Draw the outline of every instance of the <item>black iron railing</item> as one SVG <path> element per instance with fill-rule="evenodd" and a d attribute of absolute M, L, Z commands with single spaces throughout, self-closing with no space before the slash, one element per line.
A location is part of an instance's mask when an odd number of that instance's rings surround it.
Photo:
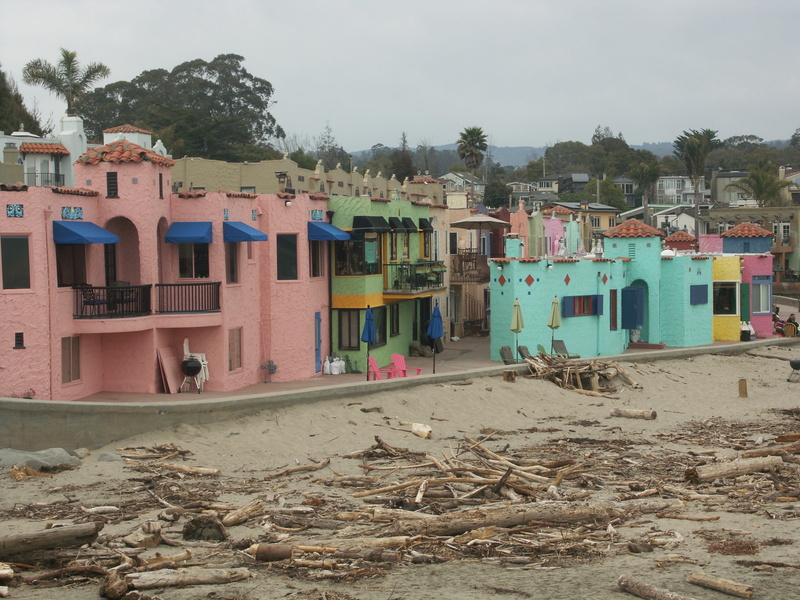
<path fill-rule="evenodd" d="M 25 181 L 28 186 L 34 187 L 39 186 L 39 187 L 46 186 L 64 186 L 65 182 L 65 177 L 63 174 L 47 173 L 25 173 Z"/>
<path fill-rule="evenodd" d="M 151 291 L 152 285 L 122 285 L 116 284 L 108 287 L 84 286 L 73 287 L 74 309 L 73 314 L 75 319 L 85 319 L 100 318 L 104 319 L 137 317 L 151 314 Z"/>
<path fill-rule="evenodd" d="M 156 284 L 158 302 L 157 307 L 157 313 L 183 313 L 212 312 L 220 310 L 220 282 L 209 282 L 207 283 L 168 284 Z"/>
<path fill-rule="evenodd" d="M 442 261 L 422 261 L 414 263 L 394 263 L 384 264 L 385 292 L 403 294 L 423 292 L 444 287 L 444 275 L 447 269 Z"/>
<path fill-rule="evenodd" d="M 474 250 L 459 250 L 457 254 L 451 255 L 451 261 L 450 284 L 478 283 L 489 283 L 490 271 L 486 255 Z"/>

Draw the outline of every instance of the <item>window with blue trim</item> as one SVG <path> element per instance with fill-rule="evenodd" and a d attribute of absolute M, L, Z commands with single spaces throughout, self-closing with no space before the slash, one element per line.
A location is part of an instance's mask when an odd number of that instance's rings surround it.
<path fill-rule="evenodd" d="M 751 309 L 753 314 L 766 314 L 771 312 L 772 308 L 771 296 L 772 280 L 771 276 L 753 276 L 752 280 L 751 291 L 752 300 L 751 303 Z"/>
<path fill-rule="evenodd" d="M 585 296 L 566 296 L 563 298 L 562 311 L 562 316 L 566 318 L 570 317 L 599 315 L 603 314 L 603 295 L 587 295 Z"/>

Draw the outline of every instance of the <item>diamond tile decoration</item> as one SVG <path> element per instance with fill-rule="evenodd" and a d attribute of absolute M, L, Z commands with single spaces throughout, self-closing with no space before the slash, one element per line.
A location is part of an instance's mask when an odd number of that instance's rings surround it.
<path fill-rule="evenodd" d="M 524 281 L 530 286 L 536 280 L 529 274 L 525 279 Z"/>
<path fill-rule="evenodd" d="M 507 280 L 506 279 L 502 274 L 498 279 L 498 282 L 501 286 L 505 284 Z"/>
<path fill-rule="evenodd" d="M 564 280 L 564 281 L 566 285 L 569 285 L 570 281 L 570 277 L 567 274 Z"/>
<path fill-rule="evenodd" d="M 607 274 L 606 276 L 604 273 L 602 280 L 603 284 L 606 284 L 608 280 Z"/>

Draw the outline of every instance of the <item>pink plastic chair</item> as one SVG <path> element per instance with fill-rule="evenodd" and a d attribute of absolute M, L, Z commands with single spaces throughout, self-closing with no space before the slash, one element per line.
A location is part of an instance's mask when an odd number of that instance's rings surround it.
<path fill-rule="evenodd" d="M 368 359 L 368 380 L 383 380 L 382 374 L 386 374 L 388 379 L 396 378 L 398 375 L 394 368 L 379 368 L 374 357 L 370 356 Z"/>
<path fill-rule="evenodd" d="M 409 377 L 409 371 L 416 371 L 410 374 L 414 376 L 421 374 L 422 368 L 416 367 L 407 367 L 404 356 L 399 354 L 392 354 L 392 365 L 396 373 L 396 377 Z"/>

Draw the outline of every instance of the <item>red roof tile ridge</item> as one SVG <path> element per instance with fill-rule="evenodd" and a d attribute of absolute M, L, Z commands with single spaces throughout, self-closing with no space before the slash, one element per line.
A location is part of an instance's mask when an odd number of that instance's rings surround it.
<path fill-rule="evenodd" d="M 24 154 L 29 153 L 53 154 L 68 155 L 71 154 L 63 144 L 53 142 L 23 142 L 19 148 L 19 152 Z"/>
<path fill-rule="evenodd" d="M 150 149 L 148 149 L 124 139 L 122 140 L 117 140 L 90 150 L 81 155 L 78 160 L 85 164 L 97 164 L 101 162 L 114 163 L 146 161 L 163 166 L 174 166 L 175 161 L 169 158 L 165 157 Z"/>
<path fill-rule="evenodd" d="M 84 196 L 98 196 L 99 192 L 89 189 L 83 188 L 79 188 L 63 186 L 47 186 L 53 193 L 62 194 Z"/>
<path fill-rule="evenodd" d="M 664 233 L 661 231 L 636 219 L 629 219 L 603 233 L 605 237 L 615 238 L 654 237 L 664 237 Z"/>
<path fill-rule="evenodd" d="M 105 133 L 139 133 L 152 135 L 153 132 L 127 124 L 116 126 L 106 129 L 101 132 Z"/>
<path fill-rule="evenodd" d="M 751 222 L 744 222 L 735 226 L 729 230 L 721 234 L 721 237 L 738 238 L 749 238 L 774 237 L 773 233 Z"/>

